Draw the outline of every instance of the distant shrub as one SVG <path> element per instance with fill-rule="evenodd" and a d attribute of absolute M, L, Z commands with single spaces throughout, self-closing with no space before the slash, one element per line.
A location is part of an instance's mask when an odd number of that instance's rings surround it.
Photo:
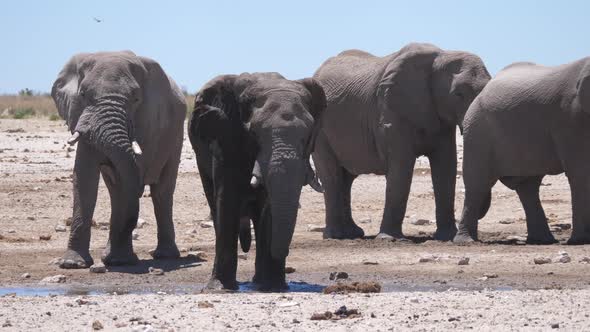
<path fill-rule="evenodd" d="M 52 114 L 49 116 L 49 120 L 52 121 L 56 121 L 60 119 L 60 116 L 56 114 Z"/>
<path fill-rule="evenodd" d="M 34 91 L 30 89 L 26 88 L 24 89 L 22 89 L 18 92 L 19 96 L 32 96 L 34 95 Z"/>
<path fill-rule="evenodd" d="M 36 113 L 35 109 L 28 107 L 26 108 L 18 108 L 14 110 L 13 117 L 15 119 L 23 119 L 32 117 L 36 115 Z"/>

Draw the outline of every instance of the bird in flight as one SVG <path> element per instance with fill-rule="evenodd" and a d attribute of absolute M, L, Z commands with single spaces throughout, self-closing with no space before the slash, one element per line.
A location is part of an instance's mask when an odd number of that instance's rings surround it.
<path fill-rule="evenodd" d="M 99 19 L 95 17 L 92 18 L 96 21 L 94 22 L 101 23 L 102 21 L 102 19 Z"/>

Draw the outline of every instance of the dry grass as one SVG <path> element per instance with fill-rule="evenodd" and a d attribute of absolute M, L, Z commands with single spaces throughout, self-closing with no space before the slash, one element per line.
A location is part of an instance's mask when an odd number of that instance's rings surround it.
<path fill-rule="evenodd" d="M 11 118 L 15 119 L 34 118 L 48 118 L 51 120 L 59 120 L 60 118 L 52 98 L 48 95 L 21 96 L 15 95 L 0 95 L 0 118 Z M 194 103 L 194 95 L 186 95 L 187 109 L 187 116 L 192 111 Z"/>
<path fill-rule="evenodd" d="M 56 107 L 51 97 L 47 95 L 27 96 L 5 95 L 0 96 L 0 118 L 13 118 L 18 119 L 36 117 L 47 117 L 51 119 L 55 119 L 59 118 Z"/>

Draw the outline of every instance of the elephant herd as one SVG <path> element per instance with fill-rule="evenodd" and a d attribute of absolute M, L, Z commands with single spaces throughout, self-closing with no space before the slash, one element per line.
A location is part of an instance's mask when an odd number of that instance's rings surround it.
<path fill-rule="evenodd" d="M 590 170 L 590 58 L 551 68 L 530 63 L 512 63 L 492 79 L 480 57 L 468 52 L 443 50 L 433 45 L 413 43 L 388 56 L 378 57 L 359 50 L 347 50 L 325 61 L 310 79 L 290 80 L 277 73 L 248 73 L 218 76 L 207 82 L 196 95 L 194 109 L 188 123 L 188 135 L 197 160 L 198 169 L 215 228 L 215 261 L 208 289 L 236 289 L 238 243 L 248 252 L 252 240 L 250 220 L 254 226 L 256 249 L 254 284 L 261 290 L 285 290 L 285 263 L 294 231 L 302 186 L 308 185 L 324 194 L 326 212 L 324 238 L 349 239 L 364 237 L 364 232 L 353 220 L 351 210 L 351 185 L 358 175 L 372 173 L 386 176 L 385 206 L 378 239 L 403 239 L 402 227 L 416 158 L 425 155 L 430 162 L 436 209 L 436 240 L 464 243 L 477 240 L 477 225 L 490 206 L 492 186 L 499 180 L 517 193 L 525 210 L 528 233 L 528 244 L 554 244 L 539 197 L 539 186 L 544 175 L 566 173 L 572 192 L 573 228 L 569 244 L 590 244 Z M 52 94 L 61 117 L 65 119 L 72 134 L 69 144 L 78 144 L 74 168 L 73 215 L 68 247 L 59 265 L 63 268 L 86 268 L 94 263 L 89 251 L 91 222 L 96 202 L 99 177 L 101 173 L 111 198 L 110 234 L 102 260 L 107 265 L 133 264 L 139 261 L 132 248 L 132 232 L 137 222 L 139 203 L 145 184 L 150 186 L 159 235 L 153 258 L 179 258 L 173 226 L 173 199 L 182 145 L 186 104 L 183 93 L 156 61 L 126 51 L 77 54 L 67 62 L 53 85 Z M 466 193 L 462 215 L 456 227 L 454 208 L 457 169 L 456 126 L 464 136 L 463 176 Z"/>

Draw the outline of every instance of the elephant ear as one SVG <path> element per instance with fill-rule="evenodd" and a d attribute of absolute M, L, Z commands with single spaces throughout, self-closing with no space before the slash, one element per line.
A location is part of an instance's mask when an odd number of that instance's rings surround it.
<path fill-rule="evenodd" d="M 575 111 L 581 111 L 590 114 L 590 60 L 584 67 L 581 72 L 578 80 L 576 86 L 577 91 L 574 100 L 573 106 Z"/>
<path fill-rule="evenodd" d="M 311 113 L 316 121 L 320 118 L 322 113 L 325 109 L 327 105 L 327 101 L 325 93 L 318 81 L 312 78 L 306 78 L 304 79 L 298 80 L 310 93 L 312 97 L 311 104 Z"/>
<path fill-rule="evenodd" d="M 438 54 L 436 50 L 428 48 L 401 50 L 391 61 L 386 68 L 377 89 L 377 97 L 380 109 L 396 112 L 408 120 L 415 126 L 429 133 L 436 133 L 440 127 L 440 120 L 436 112 L 430 85 L 433 63 Z"/>
<path fill-rule="evenodd" d="M 79 85 L 83 78 L 83 74 L 79 67 L 84 60 L 90 55 L 86 53 L 82 53 L 73 56 L 66 64 L 59 74 L 52 87 L 51 95 L 56 105 L 59 114 L 66 122 L 70 131 L 73 133 L 83 109 L 79 94 Z"/>

